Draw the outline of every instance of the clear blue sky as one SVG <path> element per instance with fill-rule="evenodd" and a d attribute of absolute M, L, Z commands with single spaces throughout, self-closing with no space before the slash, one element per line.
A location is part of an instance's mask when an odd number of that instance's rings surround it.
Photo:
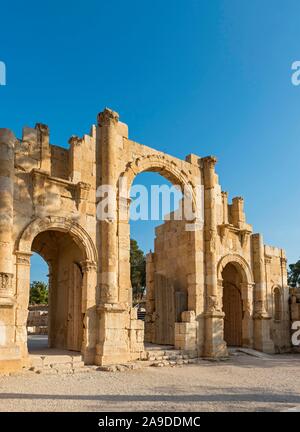
<path fill-rule="evenodd" d="M 192 152 L 202 156 L 214 154 L 220 159 L 217 168 L 223 189 L 229 191 L 230 196 L 241 195 L 245 198 L 247 218 L 257 232 L 262 232 L 266 243 L 284 247 L 291 263 L 300 257 L 299 189 L 300 129 L 300 88 L 291 85 L 291 63 L 300 58 L 299 28 L 300 2 L 296 0 L 222 0 L 180 0 L 75 1 L 29 1 L 4 2 L 1 6 L 0 59 L 7 64 L 7 87 L 0 87 L 0 126 L 12 128 L 19 137 L 23 126 L 43 122 L 50 126 L 52 143 L 65 146 L 72 133 L 80 135 L 88 131 L 98 112 L 108 106 L 118 111 L 122 120 L 129 124 L 130 137 L 138 141 L 182 158 Z M 139 224 L 134 224 L 132 231 L 146 251 L 153 245 L 153 224 L 141 232 Z"/>

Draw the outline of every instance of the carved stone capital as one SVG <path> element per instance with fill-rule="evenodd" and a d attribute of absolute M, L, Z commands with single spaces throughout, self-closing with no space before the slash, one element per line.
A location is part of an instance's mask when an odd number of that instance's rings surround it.
<path fill-rule="evenodd" d="M 206 167 L 210 169 L 213 169 L 215 166 L 217 162 L 217 158 L 214 156 L 209 156 L 201 158 L 202 163 L 204 168 Z"/>
<path fill-rule="evenodd" d="M 81 261 L 80 263 L 83 273 L 86 273 L 91 271 L 95 271 L 97 268 L 97 264 L 93 261 Z"/>
<path fill-rule="evenodd" d="M 10 273 L 0 272 L 0 305 L 9 305 L 13 303 L 13 283 L 12 285 L 13 278 L 13 274 Z"/>
<path fill-rule="evenodd" d="M 49 135 L 49 127 L 46 125 L 41 123 L 37 123 L 35 126 L 35 129 L 44 135 Z"/>
<path fill-rule="evenodd" d="M 97 118 L 98 124 L 100 127 L 103 126 L 116 125 L 118 122 L 119 118 L 119 114 L 116 112 L 108 108 L 105 108 L 104 111 L 99 113 Z"/>
<path fill-rule="evenodd" d="M 222 306 L 219 297 L 214 295 L 211 295 L 207 297 L 207 305 L 206 312 L 209 313 L 222 313 Z"/>
<path fill-rule="evenodd" d="M 15 252 L 16 256 L 16 259 L 17 265 L 21 265 L 30 266 L 30 259 L 32 255 L 32 253 L 17 251 Z"/>

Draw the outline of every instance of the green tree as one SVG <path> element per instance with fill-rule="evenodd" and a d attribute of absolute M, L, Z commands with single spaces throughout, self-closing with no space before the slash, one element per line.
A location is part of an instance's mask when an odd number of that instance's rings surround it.
<path fill-rule="evenodd" d="M 146 283 L 146 258 L 143 252 L 139 247 L 137 241 L 131 238 L 130 243 L 130 257 L 131 277 L 131 281 L 133 292 L 133 301 L 137 302 L 142 299 L 145 291 Z"/>
<path fill-rule="evenodd" d="M 294 264 L 290 264 L 289 266 L 290 270 L 288 272 L 288 283 L 291 287 L 295 287 L 300 286 L 300 260 L 299 260 Z"/>
<path fill-rule="evenodd" d="M 46 283 L 39 281 L 35 281 L 31 283 L 30 288 L 30 304 L 48 304 L 48 286 Z"/>

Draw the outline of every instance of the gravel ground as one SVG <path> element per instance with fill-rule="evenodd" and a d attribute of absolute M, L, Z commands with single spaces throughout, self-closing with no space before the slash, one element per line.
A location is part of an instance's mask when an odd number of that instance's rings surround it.
<path fill-rule="evenodd" d="M 0 411 L 159 411 L 283 411 L 300 407 L 300 355 L 276 355 L 264 360 L 241 354 L 225 362 L 216 362 L 202 361 L 198 364 L 179 367 L 148 368 L 123 372 L 110 373 L 92 370 L 88 373 L 72 375 L 38 375 L 32 372 L 0 377 Z"/>

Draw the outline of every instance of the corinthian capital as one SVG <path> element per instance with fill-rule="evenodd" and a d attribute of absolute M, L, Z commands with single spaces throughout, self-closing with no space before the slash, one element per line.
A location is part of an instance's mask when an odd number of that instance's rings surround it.
<path fill-rule="evenodd" d="M 202 164 L 203 162 L 203 167 L 212 168 L 214 168 L 217 162 L 217 158 L 214 156 L 209 156 L 201 158 Z"/>
<path fill-rule="evenodd" d="M 100 126 L 106 126 L 111 124 L 116 125 L 119 119 L 119 114 L 116 112 L 108 108 L 105 108 L 104 111 L 100 112 L 97 119 L 99 127 Z"/>

